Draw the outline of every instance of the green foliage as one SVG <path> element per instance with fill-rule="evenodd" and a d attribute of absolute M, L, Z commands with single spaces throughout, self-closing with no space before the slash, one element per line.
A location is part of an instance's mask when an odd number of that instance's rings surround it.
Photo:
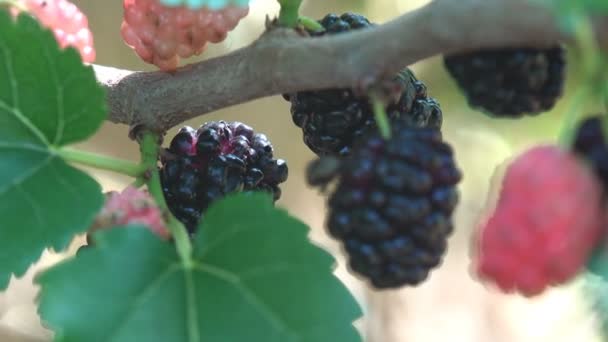
<path fill-rule="evenodd" d="M 306 226 L 274 206 L 267 194 L 240 194 L 223 199 L 210 208 L 195 240 L 192 267 L 185 266 L 171 243 L 162 241 L 141 226 L 110 230 L 95 236 L 96 246 L 44 273 L 36 280 L 41 284 L 40 311 L 42 318 L 56 330 L 57 341 L 198 341 L 307 342 L 330 341 L 350 342 L 362 341 L 351 323 L 360 315 L 360 309 L 346 288 L 330 272 L 334 262 L 330 255 L 309 243 Z"/>
<path fill-rule="evenodd" d="M 566 30 L 573 32 L 578 24 L 581 16 L 608 14 L 608 1 L 604 0 L 534 0 L 555 10 L 559 18 L 561 26 Z"/>
<path fill-rule="evenodd" d="M 594 274 L 600 277 L 605 281 L 608 281 L 608 252 L 603 246 L 599 246 L 601 247 L 596 248 L 587 263 L 587 269 Z"/>
<path fill-rule="evenodd" d="M 574 1 L 570 0 L 551 0 L 550 3 L 562 13 L 577 11 L 583 11 L 588 14 L 595 14 L 608 13 L 608 2 L 604 0 L 578 0 Z"/>
<path fill-rule="evenodd" d="M 58 147 L 85 139 L 94 133 L 102 123 L 105 116 L 105 92 L 98 86 L 92 69 L 83 65 L 77 52 L 72 49 L 60 51 L 52 33 L 41 28 L 35 20 L 26 15 L 19 16 L 18 21 L 14 22 L 7 12 L 0 10 L 0 218 L 0 288 L 5 288 L 12 272 L 20 276 L 45 248 L 63 249 L 76 233 L 86 230 L 103 201 L 99 185 L 87 175 L 67 165 L 55 152 Z"/>
<path fill-rule="evenodd" d="M 608 317 L 606 314 L 608 311 L 608 282 L 606 282 L 605 277 L 598 277 L 593 274 L 586 274 L 584 279 L 583 294 L 588 304 L 596 316 L 599 324 L 600 332 L 604 341 L 608 340 Z"/>

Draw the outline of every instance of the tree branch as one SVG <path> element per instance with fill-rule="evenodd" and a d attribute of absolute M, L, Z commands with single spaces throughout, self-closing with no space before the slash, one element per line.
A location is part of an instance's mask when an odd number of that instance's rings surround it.
<path fill-rule="evenodd" d="M 516 46 L 547 46 L 571 38 L 559 30 L 554 17 L 548 9 L 526 0 L 436 0 L 422 8 L 405 14 L 387 23 L 374 28 L 328 37 L 305 39 L 294 31 L 283 29 L 271 29 L 249 46 L 226 55 L 181 68 L 173 74 L 158 72 L 134 72 L 99 66 L 94 66 L 98 79 L 108 90 L 109 120 L 163 131 L 188 119 L 225 107 L 276 94 L 315 89 L 342 87 L 363 87 L 395 73 L 414 62 L 439 54 L 455 53 L 484 48 Z M 594 22 L 599 45 L 608 48 L 608 17 L 599 17 Z"/>

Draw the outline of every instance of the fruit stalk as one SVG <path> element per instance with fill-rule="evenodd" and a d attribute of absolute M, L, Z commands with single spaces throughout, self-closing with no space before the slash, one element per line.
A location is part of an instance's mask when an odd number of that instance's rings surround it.
<path fill-rule="evenodd" d="M 299 24 L 307 30 L 315 32 L 322 31 L 324 30 L 324 27 L 314 19 L 304 16 L 300 16 L 299 19 Z"/>
<path fill-rule="evenodd" d="M 391 130 L 390 123 L 387 116 L 384 103 L 378 95 L 371 93 L 370 97 L 372 104 L 375 119 L 379 130 L 382 137 L 387 140 L 391 138 Z"/>
<path fill-rule="evenodd" d="M 278 0 L 281 7 L 278 20 L 280 25 L 284 27 L 292 28 L 296 27 L 299 21 L 299 10 L 302 0 Z"/>
<path fill-rule="evenodd" d="M 592 23 L 588 17 L 583 15 L 578 18 L 575 27 L 575 37 L 583 64 L 583 70 L 584 80 L 593 81 L 598 76 L 596 76 L 601 67 L 601 57 L 600 50 L 595 37 Z"/>
<path fill-rule="evenodd" d="M 60 157 L 67 161 L 104 170 L 112 171 L 134 177 L 140 177 L 145 170 L 145 167 L 136 163 L 126 160 L 119 159 L 107 156 L 86 151 L 79 150 L 68 147 L 63 147 L 53 151 Z"/>
<path fill-rule="evenodd" d="M 167 217 L 167 226 L 174 240 L 179 254 L 183 264 L 187 269 L 193 266 L 192 255 L 192 245 L 184 225 L 172 215 L 165 200 L 161 185 L 159 172 L 156 166 L 160 145 L 157 143 L 158 139 L 154 134 L 145 133 L 141 145 L 142 164 L 147 166 L 150 173 L 147 183 L 148 190 L 150 194 L 155 200 L 158 206 Z"/>
<path fill-rule="evenodd" d="M 569 108 L 564 117 L 560 131 L 558 141 L 560 146 L 568 148 L 573 142 L 576 129 L 576 124 L 578 121 L 580 114 L 583 110 L 584 105 L 588 100 L 591 93 L 591 88 L 586 83 L 580 87 L 573 96 L 569 106 Z"/>
<path fill-rule="evenodd" d="M 575 94 L 571 102 L 570 107 L 564 119 L 559 139 L 560 146 L 570 146 L 573 140 L 577 122 L 580 114 L 584 109 L 585 104 L 588 103 L 590 98 L 598 95 L 595 89 L 600 89 L 601 92 L 606 88 L 602 71 L 602 56 L 594 35 L 593 27 L 588 17 L 580 14 L 576 19 L 576 24 L 574 28 L 578 52 L 582 59 L 583 67 L 583 76 L 582 85 Z M 603 131 L 608 131 L 607 127 L 607 120 L 602 120 Z M 605 97 L 600 93 L 600 98 Z"/>

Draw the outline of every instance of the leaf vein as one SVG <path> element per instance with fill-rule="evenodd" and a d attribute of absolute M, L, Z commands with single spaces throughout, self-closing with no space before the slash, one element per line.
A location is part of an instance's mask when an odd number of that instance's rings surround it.
<path fill-rule="evenodd" d="M 28 178 L 31 177 L 40 171 L 44 167 L 52 161 L 56 156 L 49 154 L 47 158 L 43 160 L 40 164 L 27 170 L 22 173 L 22 175 L 7 183 L 5 187 L 0 189 L 0 196 L 4 195 L 10 188 L 18 186 L 22 183 Z"/>
<path fill-rule="evenodd" d="M 278 330 L 294 336 L 298 336 L 297 332 L 295 332 L 277 315 L 273 312 L 263 300 L 243 284 L 240 277 L 236 274 L 222 269 L 219 267 L 208 264 L 204 264 L 196 263 L 193 269 L 211 276 L 228 283 L 234 287 L 240 292 L 244 299 L 254 307 Z"/>
<path fill-rule="evenodd" d="M 198 317 L 196 305 L 196 293 L 193 280 L 192 273 L 186 270 L 184 273 L 186 289 L 186 307 L 188 308 L 187 313 L 187 324 L 188 338 L 190 342 L 200 342 L 200 333 L 198 325 Z"/>
<path fill-rule="evenodd" d="M 13 101 L 14 103 L 12 107 L 5 102 L 0 100 L 0 107 L 11 113 L 26 127 L 36 136 L 38 137 L 43 144 L 49 145 L 48 141 L 44 135 L 27 117 L 23 115 L 19 109 L 19 96 L 18 89 L 10 52 L 3 40 L 0 39 L 0 51 L 2 51 L 4 64 L 7 69 L 9 76 L 12 92 Z"/>
<path fill-rule="evenodd" d="M 43 145 L 49 145 L 48 141 L 41 131 L 36 127 L 34 125 L 27 117 L 23 115 L 19 109 L 10 107 L 5 102 L 0 100 L 0 108 L 14 115 L 20 123 L 21 123 L 31 132 L 38 138 Z"/>
<path fill-rule="evenodd" d="M 139 294 L 135 296 L 129 309 L 125 312 L 124 319 L 119 322 L 116 329 L 108 329 L 108 331 L 114 331 L 108 336 L 107 341 L 113 341 L 126 326 L 127 328 L 127 323 L 131 320 L 132 316 L 136 313 L 137 310 L 153 292 L 156 288 L 160 286 L 165 279 L 181 268 L 181 264 L 177 263 L 172 263 L 174 264 L 168 265 L 167 269 L 154 278 L 154 280 L 148 283 L 148 284 Z"/>
<path fill-rule="evenodd" d="M 201 248 L 201 252 L 198 254 L 197 259 L 203 259 L 207 255 L 219 247 L 224 243 L 232 238 L 236 235 L 248 230 L 255 230 L 259 228 L 252 226 L 240 225 L 236 225 L 229 229 L 225 228 L 216 238 L 208 242 Z"/>
<path fill-rule="evenodd" d="M 253 268 L 246 271 L 241 274 L 240 278 L 243 279 L 253 278 L 280 272 L 287 270 L 290 268 L 288 263 L 283 262 L 279 262 L 279 263 L 271 265 L 265 265 Z"/>
<path fill-rule="evenodd" d="M 29 193 L 24 190 L 22 186 L 16 184 L 15 189 L 21 193 L 25 201 L 29 203 L 36 221 L 38 221 L 38 225 L 32 228 L 36 229 L 37 234 L 35 235 L 41 234 L 45 236 L 45 241 L 47 241 L 45 232 L 39 230 L 45 226 L 45 222 L 43 218 L 41 213 L 41 209 L 37 202 L 31 197 Z"/>
<path fill-rule="evenodd" d="M 45 149 L 40 147 L 39 145 L 35 145 L 27 143 L 21 144 L 16 144 L 0 142 L 0 149 L 7 149 L 7 150 L 11 149 L 20 150 L 28 150 L 37 152 L 48 153 L 48 150 Z"/>
<path fill-rule="evenodd" d="M 9 80 L 11 87 L 11 95 L 13 102 L 13 107 L 18 109 L 19 105 L 19 96 L 18 89 L 12 61 L 12 57 L 10 54 L 10 49 L 8 48 L 3 40 L 0 40 L 0 49 L 4 58 L 4 65 L 7 70 Z"/>
<path fill-rule="evenodd" d="M 56 177 L 58 183 L 60 183 L 65 190 L 69 192 L 76 198 L 78 202 L 83 203 L 84 199 L 82 192 L 77 190 L 72 184 L 63 177 L 61 173 L 57 171 L 55 165 L 51 164 L 51 169 L 53 173 Z"/>
<path fill-rule="evenodd" d="M 56 69 L 57 65 L 56 65 L 55 61 L 50 54 L 49 45 L 41 41 L 40 43 L 45 48 L 43 49 L 46 61 L 49 66 L 49 70 L 51 74 L 51 78 L 54 85 L 55 85 L 54 89 L 56 90 L 56 100 L 57 120 L 56 127 L 55 136 L 53 140 L 53 145 L 58 145 L 63 137 L 64 131 L 64 125 L 65 115 L 63 103 L 64 87 L 59 81 Z"/>

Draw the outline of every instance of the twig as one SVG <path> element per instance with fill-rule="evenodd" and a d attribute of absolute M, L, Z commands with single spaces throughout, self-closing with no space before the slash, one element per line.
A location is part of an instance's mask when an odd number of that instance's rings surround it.
<path fill-rule="evenodd" d="M 155 72 L 134 72 L 94 65 L 98 79 L 108 89 L 109 121 L 137 126 L 142 125 L 151 130 L 161 132 L 188 119 L 226 107 L 277 94 L 305 90 L 340 87 L 361 87 L 390 77 L 402 68 L 420 60 L 439 54 L 456 53 L 482 48 L 517 46 L 548 46 L 560 40 L 569 40 L 573 38 L 560 31 L 550 10 L 527 0 L 438 0 L 374 28 L 329 37 L 305 38 L 288 29 L 272 29 L 249 46 L 226 55 L 181 68 L 174 74 Z M 600 17 L 593 22 L 599 46 L 608 49 L 608 17 Z"/>

